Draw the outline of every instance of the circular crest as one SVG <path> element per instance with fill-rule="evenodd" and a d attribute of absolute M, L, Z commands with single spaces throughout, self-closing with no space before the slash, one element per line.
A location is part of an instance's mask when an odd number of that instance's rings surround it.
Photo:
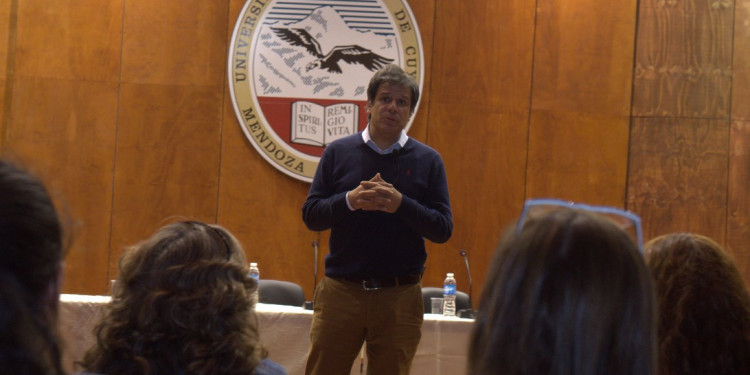
<path fill-rule="evenodd" d="M 276 168 L 289 176 L 308 182 L 312 180 L 324 147 L 335 140 L 357 132 L 366 127 L 366 88 L 372 75 L 386 64 L 397 64 L 417 80 L 421 92 L 424 78 L 422 43 L 416 22 L 406 0 L 370 0 L 346 1 L 338 0 L 304 1 L 248 0 L 240 13 L 233 32 L 228 59 L 228 79 L 233 106 L 243 132 L 259 154 Z"/>

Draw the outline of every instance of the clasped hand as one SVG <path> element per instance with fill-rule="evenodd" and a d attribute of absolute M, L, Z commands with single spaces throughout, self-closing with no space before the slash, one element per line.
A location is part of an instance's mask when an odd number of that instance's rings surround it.
<path fill-rule="evenodd" d="M 390 213 L 394 213 L 400 206 L 402 199 L 401 193 L 391 184 L 382 179 L 379 172 L 373 178 L 368 181 L 363 181 L 354 189 L 348 193 L 349 202 L 355 210 L 360 209 L 367 211 L 382 211 Z"/>

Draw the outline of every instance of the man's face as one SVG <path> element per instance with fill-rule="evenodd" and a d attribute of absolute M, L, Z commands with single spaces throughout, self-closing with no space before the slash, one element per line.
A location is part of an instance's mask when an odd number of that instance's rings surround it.
<path fill-rule="evenodd" d="M 411 91 L 408 87 L 399 85 L 393 85 L 386 83 L 380 86 L 377 91 L 373 103 L 368 103 L 366 109 L 370 116 L 371 134 L 377 138 L 393 140 L 397 139 L 409 121 L 411 114 L 410 108 L 411 102 Z"/>

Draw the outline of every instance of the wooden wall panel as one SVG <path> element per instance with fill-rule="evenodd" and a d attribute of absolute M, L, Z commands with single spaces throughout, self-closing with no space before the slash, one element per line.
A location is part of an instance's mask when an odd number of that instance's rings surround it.
<path fill-rule="evenodd" d="M 15 58 L 16 75 L 105 82 L 113 82 L 118 79 L 122 21 L 122 1 L 80 0 L 59 0 L 55 1 L 35 0 L 21 0 L 18 9 L 18 31 Z"/>
<path fill-rule="evenodd" d="M 729 133 L 728 122 L 718 120 L 685 119 L 638 118 L 633 121 L 631 137 L 627 208 L 640 215 L 643 221 L 644 239 L 648 240 L 657 236 L 673 232 L 693 232 L 707 236 L 723 244 L 725 240 L 727 192 L 729 155 L 727 149 Z"/>
<path fill-rule="evenodd" d="M 442 124 L 429 134 L 433 145 L 442 145 L 437 148 L 444 160 L 449 183 L 449 188 L 454 224 L 454 236 L 444 245 L 431 244 L 428 248 L 429 254 L 423 286 L 440 286 L 447 272 L 455 272 L 459 290 L 468 291 L 468 276 L 459 250 L 466 249 L 471 266 L 474 300 L 478 302 L 485 276 L 500 236 L 521 212 L 524 198 L 523 181 L 526 153 L 525 155 L 526 127 L 522 125 L 527 121 L 528 113 L 527 109 L 504 110 L 488 107 L 477 107 L 469 108 L 460 104 L 432 104 L 431 124 Z"/>
<path fill-rule="evenodd" d="M 39 171 L 55 195 L 56 201 L 74 222 L 72 247 L 67 256 L 64 290 L 72 292 L 102 293 L 105 289 L 107 251 L 115 137 L 115 116 L 117 105 L 117 82 L 121 28 L 121 2 L 102 3 L 94 0 L 52 2 L 31 0 L 18 2 L 16 13 L 18 29 L 14 49 L 9 57 L 13 59 L 13 89 L 11 121 L 7 129 L 6 153 L 22 159 L 33 170 Z"/>
<path fill-rule="evenodd" d="M 125 6 L 125 36 L 123 41 L 122 82 L 134 82 L 173 85 L 191 85 L 223 87 L 225 79 L 228 43 L 226 36 L 228 1 L 182 0 L 170 0 L 166 1 L 126 1 Z M 220 111 L 221 107 L 215 107 L 213 111 Z"/>
<path fill-rule="evenodd" d="M 10 116 L 12 101 L 12 86 L 10 86 L 12 81 L 0 75 L 0 156 L 4 153 L 6 146 L 5 146 L 7 135 L 6 130 L 10 125 Z"/>
<path fill-rule="evenodd" d="M 534 18 L 534 4 L 526 1 L 515 1 L 466 3 L 437 1 L 435 11 L 434 51 L 431 60 L 431 77 L 427 143 L 440 152 L 446 165 L 454 219 L 454 234 L 450 241 L 442 245 L 428 244 L 429 257 L 423 285 L 440 286 L 447 272 L 455 272 L 461 290 L 468 290 L 468 280 L 463 261 L 458 252 L 462 249 L 467 250 L 474 284 L 473 297 L 478 301 L 488 266 L 501 232 L 520 212 L 524 196 L 524 169 L 525 163 Z"/>
<path fill-rule="evenodd" d="M 746 283 L 750 288 L 750 196 L 747 191 L 750 184 L 750 152 L 747 147 L 750 142 L 750 121 L 743 121 L 737 120 L 732 123 L 730 138 L 729 161 L 730 165 L 729 174 L 729 183 L 727 207 L 727 234 L 726 245 L 744 277 Z"/>
<path fill-rule="evenodd" d="M 15 16 L 17 13 L 18 0 L 12 0 L 0 2 L 0 79 L 5 79 L 10 73 L 8 69 L 9 60 L 8 59 L 13 57 L 13 54 L 9 53 L 11 46 L 15 44 L 16 30 Z M 3 92 L 5 87 L 3 84 L 0 88 Z"/>
<path fill-rule="evenodd" d="M 737 1 L 735 5 L 734 30 L 733 61 L 732 69 L 733 73 L 732 78 L 731 97 L 732 119 L 739 120 L 750 120 L 750 3 L 747 1 Z M 750 271 L 746 274 L 750 277 Z"/>
<path fill-rule="evenodd" d="M 479 1 L 469 6 L 464 2 L 436 1 L 436 15 L 434 48 L 431 60 L 432 83 L 430 87 L 432 105 L 439 103 L 456 103 L 471 107 L 518 108 L 528 108 L 531 79 L 531 61 L 533 49 L 534 19 L 534 3 L 520 0 L 503 1 Z"/>
<path fill-rule="evenodd" d="M 578 1 L 556 0 L 540 0 L 537 5 L 536 34 L 534 49 L 532 100 L 532 111 L 545 110 L 579 113 L 591 113 L 620 116 L 629 114 L 630 106 L 633 48 L 635 44 L 635 18 L 637 1 L 605 2 L 594 0 Z M 611 124 L 602 124 L 601 129 L 608 129 Z"/>
<path fill-rule="evenodd" d="M 635 15 L 636 1 L 621 2 L 616 5 L 597 1 L 575 2 L 555 0 L 542 0 L 538 4 L 530 125 L 526 193 L 527 197 L 551 197 L 623 207 L 627 166 L 628 121 L 633 51 L 631 47 L 635 42 Z"/>
<path fill-rule="evenodd" d="M 215 223 L 217 218 L 223 108 L 222 101 L 225 82 L 227 3 L 192 0 L 164 2 L 125 2 L 120 106 L 118 116 L 118 135 L 112 220 L 110 279 L 117 275 L 117 263 L 124 247 L 147 237 L 174 216 Z"/>
<path fill-rule="evenodd" d="M 124 246 L 133 244 L 150 235 L 158 228 L 166 224 L 165 220 L 175 215 L 188 219 L 199 220 L 212 223 L 216 221 L 219 174 L 220 139 L 219 128 L 222 113 L 215 108 L 221 103 L 221 97 L 215 88 L 156 85 L 140 85 L 122 84 L 112 219 L 112 230 L 110 270 L 112 278 L 117 274 L 117 262 Z"/>
<path fill-rule="evenodd" d="M 525 197 L 547 195 L 627 207 L 643 215 L 647 237 L 675 230 L 693 230 L 727 243 L 747 279 L 750 275 L 746 199 L 748 161 L 746 153 L 750 99 L 750 9 L 746 3 L 642 0 L 636 15 L 636 0 L 614 3 L 569 0 L 452 2 L 435 0 L 409 0 L 424 42 L 425 84 L 421 104 L 409 134 L 440 151 L 446 163 L 456 226 L 453 238 L 445 245 L 428 244 L 429 258 L 425 284 L 439 285 L 446 271 L 456 272 L 461 289 L 467 288 L 460 248 L 469 251 L 477 299 L 491 255 L 502 229 L 516 218 Z M 69 260 L 65 292 L 102 293 L 116 273 L 115 265 L 123 248 L 151 234 L 172 214 L 226 225 L 245 244 L 249 258 L 260 261 L 263 277 L 300 282 L 311 299 L 314 267 L 312 240 L 319 240 L 319 278 L 322 274 L 329 233 L 308 231 L 301 220 L 301 206 L 309 185 L 281 174 L 261 158 L 241 133 L 226 90 L 227 43 L 244 0 L 155 2 L 112 0 L 12 0 L 0 2 L 0 117 L 3 121 L 0 152 L 24 158 L 43 176 L 80 224 Z M 15 37 L 6 32 L 18 19 Z M 635 116 L 628 134 L 628 115 Z"/>
<path fill-rule="evenodd" d="M 628 136 L 628 118 L 624 116 L 576 113 L 560 111 L 532 111 L 529 137 L 526 194 L 527 198 L 556 198 L 593 204 L 624 207 L 627 170 Z"/>
<path fill-rule="evenodd" d="M 10 110 L 12 102 L 12 81 L 10 75 L 13 70 L 14 59 L 10 49 L 15 50 L 15 41 L 17 28 L 15 20 L 15 16 L 17 13 L 18 0 L 0 2 L 0 155 L 3 152 L 5 143 L 5 129 L 10 125 Z"/>
<path fill-rule="evenodd" d="M 309 188 L 309 184 L 292 178 L 280 172 L 262 158 L 250 143 L 238 124 L 232 108 L 228 105 L 225 114 L 225 123 L 222 152 L 220 193 L 218 222 L 232 231 L 244 246 L 249 261 L 258 261 L 262 278 L 288 280 L 302 285 L 310 300 L 312 296 L 313 286 L 314 253 L 311 245 L 314 240 L 320 241 L 320 233 L 308 230 L 302 221 L 301 208 Z M 320 253 L 327 252 L 327 242 L 319 247 Z"/>
<path fill-rule="evenodd" d="M 747 284 L 750 288 L 750 232 L 750 203 L 748 199 L 748 186 L 750 186 L 750 153 L 746 152 L 750 139 L 750 3 L 746 1 L 735 2 L 733 62 L 731 113 L 732 122 L 729 151 L 730 162 L 729 177 L 729 197 L 727 207 L 727 247 L 732 254 Z"/>
<path fill-rule="evenodd" d="M 8 154 L 18 157 L 32 170 L 41 176 L 50 190 L 74 240 L 66 258 L 64 290 L 75 293 L 102 293 L 106 291 L 106 278 L 108 254 L 109 224 L 112 194 L 113 153 L 115 142 L 115 128 L 112 113 L 116 112 L 116 84 L 94 82 L 59 80 L 44 78 L 17 78 L 15 83 L 13 117 L 22 120 L 14 121 L 8 130 Z"/>
<path fill-rule="evenodd" d="M 733 10 L 730 1 L 705 1 L 693 0 L 679 1 L 641 0 L 640 7 L 636 65 L 635 94 L 633 100 L 633 115 L 638 116 L 671 116 L 682 117 L 727 118 L 729 114 L 732 72 L 732 42 Z"/>

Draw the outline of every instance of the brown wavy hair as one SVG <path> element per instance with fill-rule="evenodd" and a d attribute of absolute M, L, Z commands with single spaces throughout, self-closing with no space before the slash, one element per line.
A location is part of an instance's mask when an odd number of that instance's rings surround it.
<path fill-rule="evenodd" d="M 150 238 L 129 249 L 120 260 L 120 275 L 113 288 L 113 297 L 102 320 L 95 329 L 97 343 L 87 351 L 81 364 L 88 371 L 111 375 L 140 374 L 146 375 L 167 374 L 199 375 L 208 374 L 251 374 L 254 368 L 266 354 L 260 345 L 253 296 L 258 284 L 247 275 L 244 252 L 234 237 L 222 227 L 198 222 L 179 222 L 165 226 Z"/>
<path fill-rule="evenodd" d="M 477 375 L 647 375 L 656 373 L 656 310 L 652 283 L 642 255 L 629 235 L 607 219 L 582 211 L 567 209 L 558 209 L 543 216 L 530 218 L 519 233 L 513 228 L 508 230 L 501 240 L 489 268 L 470 341 L 468 374 Z"/>
<path fill-rule="evenodd" d="M 660 315 L 659 324 L 660 375 L 673 375 L 709 374 L 713 375 L 750 374 L 750 296 L 738 270 L 728 253 L 718 244 L 708 237 L 687 233 L 673 233 L 653 239 L 646 244 L 646 259 L 655 282 Z"/>

